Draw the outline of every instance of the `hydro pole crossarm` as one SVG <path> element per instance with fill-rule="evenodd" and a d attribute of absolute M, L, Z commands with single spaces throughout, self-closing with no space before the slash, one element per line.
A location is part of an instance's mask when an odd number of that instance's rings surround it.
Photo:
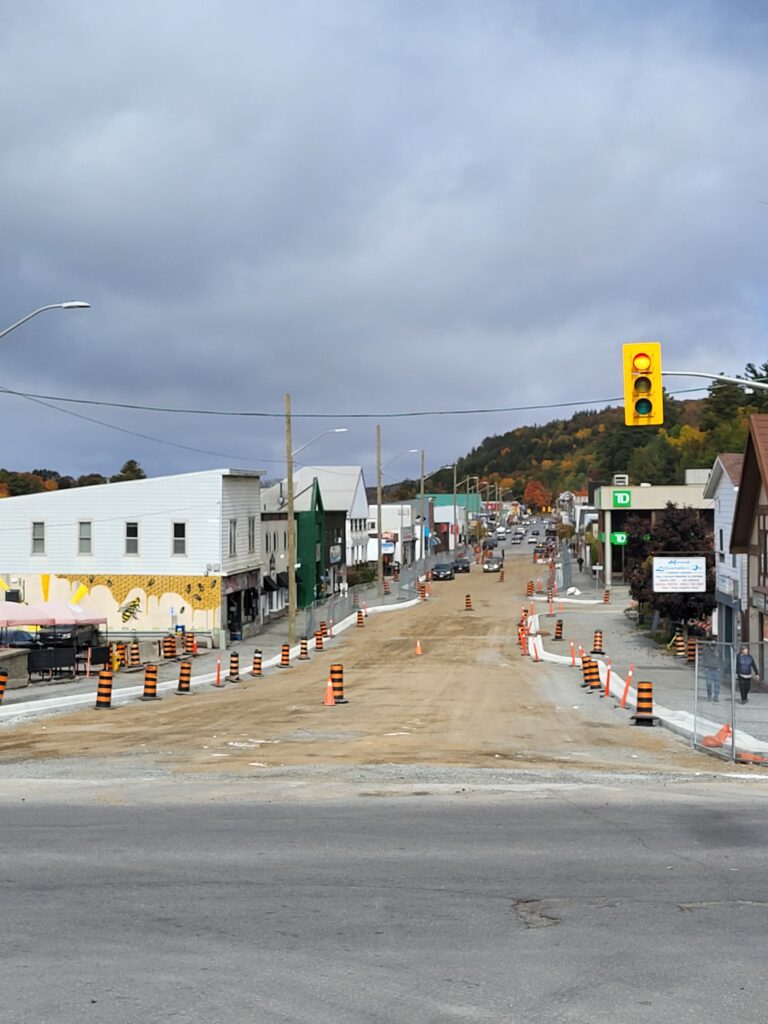
<path fill-rule="evenodd" d="M 698 377 L 737 384 L 748 389 L 768 390 L 768 383 L 746 379 L 702 372 L 672 371 L 662 370 L 662 376 L 673 376 Z"/>

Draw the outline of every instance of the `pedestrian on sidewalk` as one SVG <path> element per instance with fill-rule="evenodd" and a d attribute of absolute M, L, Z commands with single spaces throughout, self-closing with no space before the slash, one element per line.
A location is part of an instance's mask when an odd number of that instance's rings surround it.
<path fill-rule="evenodd" d="M 757 667 L 753 658 L 749 652 L 749 647 L 744 645 L 736 659 L 736 671 L 738 680 L 741 702 L 743 704 L 747 703 L 751 687 L 752 676 L 758 674 Z"/>
<path fill-rule="evenodd" d="M 721 649 L 716 643 L 700 644 L 699 650 L 700 652 L 699 667 L 704 671 L 707 699 L 715 702 L 719 702 L 722 674 L 722 668 Z"/>
<path fill-rule="evenodd" d="M 580 555 L 577 559 L 577 563 L 580 574 L 581 573 L 583 569 L 584 561 L 583 557 Z"/>

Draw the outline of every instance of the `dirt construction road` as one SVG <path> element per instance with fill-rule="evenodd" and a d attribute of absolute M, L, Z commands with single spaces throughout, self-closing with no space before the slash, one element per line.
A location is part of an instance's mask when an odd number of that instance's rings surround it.
<path fill-rule="evenodd" d="M 243 674 L 243 683 L 218 690 L 206 685 L 190 696 L 165 695 L 162 701 L 61 715 L 1 731 L 0 761 L 141 754 L 177 770 L 254 773 L 272 767 L 302 765 L 430 764 L 476 767 L 564 767 L 613 771 L 709 771 L 714 764 L 665 730 L 631 727 L 628 714 L 579 689 L 577 671 L 530 662 L 516 645 L 516 628 L 530 566 L 527 558 L 507 558 L 506 583 L 474 567 L 470 575 L 432 585 L 432 597 L 425 605 L 366 618 L 364 629 L 350 628 L 323 652 L 285 671 L 274 670 L 260 680 Z M 343 663 L 347 704 L 327 708 L 322 702 L 331 663 Z M 464 611 L 465 593 L 471 593 L 474 611 Z M 416 656 L 417 640 L 425 653 Z"/>

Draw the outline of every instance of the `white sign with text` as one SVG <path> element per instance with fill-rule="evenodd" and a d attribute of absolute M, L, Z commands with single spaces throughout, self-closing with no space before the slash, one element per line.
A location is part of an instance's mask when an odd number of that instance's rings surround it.
<path fill-rule="evenodd" d="M 706 591 L 706 559 L 702 556 L 653 556 L 653 593 L 702 593 Z"/>

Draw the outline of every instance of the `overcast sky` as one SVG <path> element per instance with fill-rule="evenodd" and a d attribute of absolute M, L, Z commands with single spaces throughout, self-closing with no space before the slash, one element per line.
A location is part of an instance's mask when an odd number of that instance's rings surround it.
<path fill-rule="evenodd" d="M 347 419 L 344 414 L 532 406 L 566 401 L 598 406 L 621 395 L 621 342 L 651 338 L 663 341 L 665 368 L 735 372 L 768 358 L 766 282 L 768 263 L 768 6 L 756 0 L 633 2 L 574 0 L 131 0 L 0 0 L 0 108 L 4 135 L 0 163 L 0 330 L 44 303 L 83 298 L 91 310 L 45 312 L 2 339 L 2 387 L 39 394 L 164 406 L 282 413 L 284 393 L 293 395 L 295 447 L 333 426 L 348 426 L 349 433 L 322 438 L 299 458 L 320 463 L 362 463 L 373 484 L 375 419 Z M 7 395 L 0 404 L 4 467 L 109 473 L 136 457 L 150 475 L 226 466 L 257 466 L 276 478 L 285 464 L 282 419 L 217 419 L 68 405 L 66 413 Z M 454 460 L 492 434 L 573 413 L 543 408 L 502 414 L 382 419 L 384 461 L 409 448 L 425 448 L 428 470 Z M 418 475 L 418 456 L 404 454 L 386 469 L 388 480 Z M 167 445 L 73 417 L 71 412 L 189 448 Z M 298 418 L 301 413 L 332 413 L 331 420 Z"/>

